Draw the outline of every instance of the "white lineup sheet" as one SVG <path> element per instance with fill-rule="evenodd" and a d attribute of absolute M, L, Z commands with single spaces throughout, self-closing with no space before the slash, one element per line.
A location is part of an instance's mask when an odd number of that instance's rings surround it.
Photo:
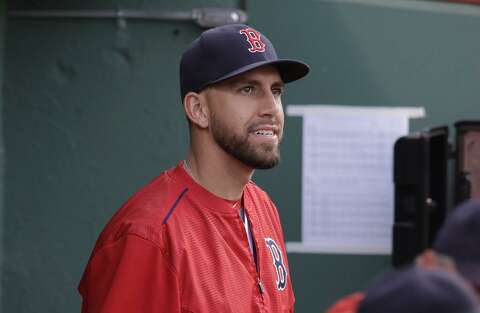
<path fill-rule="evenodd" d="M 393 169 L 393 145 L 399 137 L 408 134 L 409 117 L 423 115 L 419 109 L 363 107 L 308 106 L 307 113 L 303 115 L 302 156 L 302 243 L 287 243 L 287 250 L 297 252 L 311 252 L 340 253 L 389 254 L 391 250 L 394 200 Z"/>

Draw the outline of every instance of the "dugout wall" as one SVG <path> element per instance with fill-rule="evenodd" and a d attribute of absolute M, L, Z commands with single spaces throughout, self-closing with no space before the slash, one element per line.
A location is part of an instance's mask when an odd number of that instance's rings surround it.
<path fill-rule="evenodd" d="M 178 62 L 182 51 L 202 31 L 192 23 L 175 22 L 82 20 L 66 19 L 31 19 L 9 18 L 5 46 L 4 125 L 7 171 L 3 186 L 5 190 L 4 253 L 2 288 L 3 302 L 1 312 L 79 312 L 80 300 L 76 287 L 99 231 L 118 207 L 135 191 L 163 170 L 184 157 L 186 151 L 187 125 L 181 109 L 178 85 Z M 238 7 L 245 4 L 250 23 L 269 36 L 281 56 L 292 56 L 304 60 L 313 67 L 307 79 L 292 84 L 285 94 L 284 104 L 325 104 L 399 106 L 425 106 L 428 118 L 411 122 L 412 130 L 474 118 L 479 112 L 480 95 L 478 85 L 480 75 L 478 30 L 480 26 L 480 12 L 463 5 L 404 0 L 323 0 L 297 1 L 275 0 L 251 1 L 163 1 L 159 0 L 59 1 L 18 0 L 9 2 L 9 9 L 25 10 L 40 9 L 72 10 L 129 8 L 146 10 L 157 9 L 182 10 L 202 6 Z M 289 258 L 297 302 L 296 312 L 320 312 L 340 296 L 363 287 L 374 274 L 390 264 L 389 256 L 290 254 Z M 287 241 L 300 241 L 301 175 L 301 117 L 287 117 L 282 164 L 270 172 L 257 171 L 254 179 L 269 192 L 280 210 Z"/>

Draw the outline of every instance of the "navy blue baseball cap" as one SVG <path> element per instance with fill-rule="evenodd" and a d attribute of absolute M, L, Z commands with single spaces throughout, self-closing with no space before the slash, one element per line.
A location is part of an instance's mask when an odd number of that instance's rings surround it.
<path fill-rule="evenodd" d="M 366 297 L 360 302 L 357 313 L 474 313 L 480 313 L 479 303 L 474 292 L 459 275 L 442 270 L 429 270 L 414 266 L 398 270 L 388 271 L 377 278 L 366 291 Z"/>
<path fill-rule="evenodd" d="M 447 255 L 453 259 L 460 273 L 469 281 L 477 287 L 480 287 L 480 200 L 468 200 L 457 207 L 447 218 L 444 224 L 438 233 L 433 244 L 433 249 L 438 252 Z"/>
<path fill-rule="evenodd" d="M 229 24 L 204 31 L 189 47 L 183 54 L 180 63 L 180 83 L 182 100 L 189 91 L 199 92 L 206 87 L 264 65 L 272 65 L 277 68 L 284 83 L 295 81 L 305 76 L 309 71 L 309 66 L 301 61 L 289 59 L 279 59 L 273 46 L 269 39 L 258 31 L 251 27 L 243 24 Z"/>

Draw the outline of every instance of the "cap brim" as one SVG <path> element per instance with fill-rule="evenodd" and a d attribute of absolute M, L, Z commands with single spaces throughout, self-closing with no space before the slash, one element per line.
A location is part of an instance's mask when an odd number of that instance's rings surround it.
<path fill-rule="evenodd" d="M 478 262 L 472 262 L 458 261 L 457 260 L 456 265 L 458 269 L 464 278 L 476 286 L 480 286 L 480 266 Z"/>
<path fill-rule="evenodd" d="M 283 82 L 285 83 L 289 83 L 299 79 L 307 75 L 311 68 L 306 64 L 300 61 L 287 59 L 277 59 L 279 60 L 256 62 L 240 68 L 225 75 L 213 81 L 206 84 L 199 89 L 199 91 L 210 85 L 215 84 L 244 73 L 251 70 L 264 66 L 270 65 L 274 66 L 278 70 Z"/>

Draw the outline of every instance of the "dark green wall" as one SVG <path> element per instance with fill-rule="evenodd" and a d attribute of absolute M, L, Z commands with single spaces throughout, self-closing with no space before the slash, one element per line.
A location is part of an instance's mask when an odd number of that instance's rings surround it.
<path fill-rule="evenodd" d="M 195 25 L 186 23 L 130 21 L 123 29 L 114 21 L 34 20 L 9 18 L 6 40 L 4 134 L 8 164 L 5 181 L 5 222 L 3 288 L 3 312 L 79 312 L 80 299 L 75 289 L 97 235 L 110 216 L 133 192 L 160 172 L 184 157 L 187 143 L 186 123 L 180 105 L 178 85 L 178 63 L 181 52 L 201 31 Z M 251 24 L 270 36 L 281 56 L 293 56 L 311 63 L 312 72 L 307 79 L 290 85 L 285 96 L 285 104 L 334 104 L 426 107 L 428 119 L 412 122 L 414 129 L 445 123 L 451 124 L 461 118 L 478 118 L 480 64 L 476 61 L 480 51 L 477 31 L 480 27 L 480 16 L 467 15 L 449 10 L 439 13 L 433 3 L 420 10 L 410 0 L 405 9 L 343 1 L 306 1 L 264 0 L 246 2 Z M 297 312 L 319 312 L 341 295 L 363 287 L 372 275 L 389 264 L 389 257 L 290 254 L 289 258 L 296 292 Z M 282 165 L 273 171 L 256 173 L 256 181 L 266 188 L 278 205 L 288 241 L 300 240 L 301 178 L 301 118 L 288 116 Z M 16 9 L 91 9 L 95 8 L 182 9 L 200 6 L 237 6 L 241 1 L 105 1 L 98 5 L 90 1 L 30 1 L 14 1 Z"/>

